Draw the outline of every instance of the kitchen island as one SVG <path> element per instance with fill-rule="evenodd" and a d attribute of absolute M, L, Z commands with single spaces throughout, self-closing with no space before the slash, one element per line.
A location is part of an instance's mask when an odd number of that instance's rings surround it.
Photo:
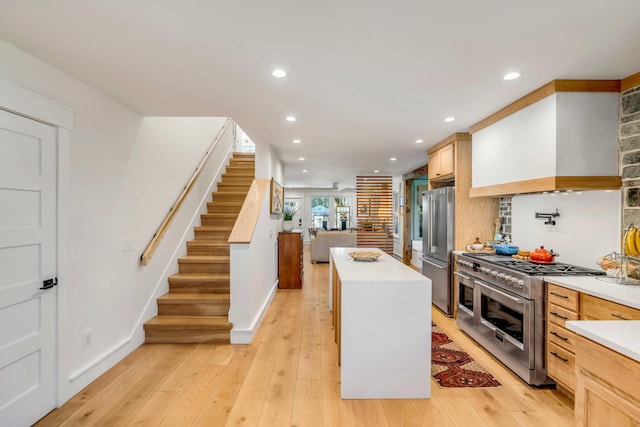
<path fill-rule="evenodd" d="M 331 299 L 336 339 L 341 367 L 341 398 L 346 399 L 430 398 L 431 370 L 431 280 L 378 249 L 346 248 L 330 248 Z M 348 254 L 353 251 L 378 251 L 382 254 L 375 262 L 354 262 Z"/>

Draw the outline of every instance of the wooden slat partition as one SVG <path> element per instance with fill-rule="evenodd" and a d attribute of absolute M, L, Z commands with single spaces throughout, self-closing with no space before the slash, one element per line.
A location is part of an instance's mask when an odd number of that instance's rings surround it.
<path fill-rule="evenodd" d="M 237 219 L 228 239 L 228 243 L 250 243 L 254 231 L 259 218 L 262 202 L 270 186 L 270 180 L 263 179 L 253 181 L 239 213 Z"/>
<path fill-rule="evenodd" d="M 357 226 L 358 230 L 357 247 L 377 247 L 389 254 L 393 254 L 393 207 L 392 176 L 357 176 L 356 180 L 357 214 Z"/>
<path fill-rule="evenodd" d="M 150 261 L 166 232 L 172 220 L 189 193 L 199 176 L 203 167 L 209 158 L 214 148 L 226 131 L 232 121 L 230 118 L 228 118 L 200 163 L 196 169 L 192 177 L 163 221 L 158 230 L 154 235 L 141 256 L 141 261 L 142 265 L 148 265 Z"/>

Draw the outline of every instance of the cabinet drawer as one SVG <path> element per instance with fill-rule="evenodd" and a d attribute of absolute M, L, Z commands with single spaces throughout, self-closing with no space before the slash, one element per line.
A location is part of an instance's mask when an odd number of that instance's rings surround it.
<path fill-rule="evenodd" d="M 581 294 L 582 318 L 586 320 L 588 319 L 597 320 L 640 320 L 640 310 L 605 300 L 585 294 Z"/>
<path fill-rule="evenodd" d="M 562 327 L 552 323 L 548 323 L 547 337 L 548 341 L 574 353 L 575 353 L 576 343 L 576 334 L 573 332 Z"/>
<path fill-rule="evenodd" d="M 575 362 L 575 355 L 571 352 L 564 349 L 563 348 L 552 343 L 548 343 L 547 350 L 547 375 L 571 390 L 571 391 L 575 391 L 576 385 Z"/>
<path fill-rule="evenodd" d="M 547 316 L 548 322 L 564 327 L 567 320 L 578 320 L 578 313 L 556 305 L 549 303 L 548 305 Z"/>
<path fill-rule="evenodd" d="M 548 302 L 566 308 L 575 312 L 579 312 L 579 294 L 577 291 L 569 289 L 549 283 L 548 282 L 547 296 Z"/>

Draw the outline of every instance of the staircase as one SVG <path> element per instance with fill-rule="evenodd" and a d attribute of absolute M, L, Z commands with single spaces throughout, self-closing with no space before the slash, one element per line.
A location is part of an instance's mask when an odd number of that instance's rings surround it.
<path fill-rule="evenodd" d="M 178 259 L 179 272 L 168 278 L 170 292 L 157 299 L 158 315 L 144 324 L 146 343 L 197 343 L 202 342 L 229 343 L 232 325 L 228 321 L 228 314 L 230 303 L 230 256 L 228 239 L 255 175 L 255 162 L 254 153 L 234 153 L 222 176 L 222 181 L 218 183 L 218 191 L 213 193 L 212 202 L 207 203 L 207 214 L 201 215 L 201 225 L 194 228 L 195 240 L 187 242 L 187 256 Z"/>

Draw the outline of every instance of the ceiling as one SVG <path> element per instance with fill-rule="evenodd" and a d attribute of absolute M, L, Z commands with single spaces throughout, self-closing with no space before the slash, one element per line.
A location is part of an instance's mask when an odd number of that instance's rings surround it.
<path fill-rule="evenodd" d="M 511 102 L 554 79 L 620 79 L 640 71 L 640 2 L 636 0 L 515 0 L 387 1 L 377 0 L 325 1 L 261 0 L 207 1 L 139 0 L 133 1 L 93 0 L 0 0 L 0 38 L 93 86 L 145 116 L 231 116 L 256 143 L 272 145 L 285 165 L 285 185 L 289 187 L 353 187 L 356 175 L 401 175 L 427 163 L 426 149 L 455 132 L 466 132 L 470 126 Z M 510 71 L 522 71 L 521 78 L 506 82 L 501 76 Z M 275 68 L 285 69 L 289 76 L 279 80 L 270 75 Z M 298 118 L 293 124 L 284 120 L 290 113 Z M 456 117 L 454 122 L 443 122 L 446 116 Z"/>

